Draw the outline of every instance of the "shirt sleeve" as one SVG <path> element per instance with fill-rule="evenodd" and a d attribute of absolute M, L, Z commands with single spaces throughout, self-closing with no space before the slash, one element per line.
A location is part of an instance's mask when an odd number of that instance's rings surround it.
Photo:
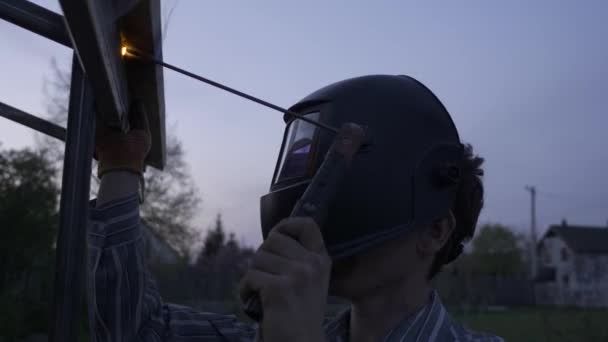
<path fill-rule="evenodd" d="M 89 260 L 88 265 L 88 284 L 89 316 L 92 340 L 97 342 L 116 341 L 135 341 L 138 335 L 144 333 L 150 335 L 147 340 L 152 341 L 162 341 L 165 328 L 162 311 L 162 300 L 153 280 L 145 264 L 142 234 L 140 224 L 138 196 L 134 195 L 105 204 L 99 208 L 94 208 L 94 201 L 92 204 L 88 235 Z"/>
<path fill-rule="evenodd" d="M 255 329 L 250 325 L 239 322 L 234 316 L 230 316 L 200 312 L 188 307 L 163 303 L 161 296 L 147 266 L 144 253 L 144 244 L 140 221 L 138 195 L 134 195 L 108 203 L 97 209 L 92 202 L 91 215 L 88 230 L 88 246 L 89 250 L 88 271 L 88 301 L 91 341 L 98 342 L 129 342 L 136 341 L 157 342 L 175 340 L 186 342 L 204 341 L 252 341 L 255 335 Z"/>

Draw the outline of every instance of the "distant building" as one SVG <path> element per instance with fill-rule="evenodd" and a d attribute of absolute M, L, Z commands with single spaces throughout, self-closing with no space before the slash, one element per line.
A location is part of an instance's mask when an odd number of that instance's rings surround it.
<path fill-rule="evenodd" d="M 608 307 L 608 227 L 596 227 L 570 226 L 565 221 L 560 225 L 551 225 L 537 246 L 540 266 L 536 281 L 536 302 L 541 305 L 554 305 L 588 307 Z"/>
<path fill-rule="evenodd" d="M 152 230 L 149 224 L 142 219 L 142 233 L 145 240 L 145 256 L 148 263 L 153 264 L 176 264 L 179 260 L 179 253 L 167 243 L 168 242 Z"/>

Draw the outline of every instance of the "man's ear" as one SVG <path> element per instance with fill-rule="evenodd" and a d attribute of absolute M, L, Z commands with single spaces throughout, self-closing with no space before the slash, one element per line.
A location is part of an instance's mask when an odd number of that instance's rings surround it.
<path fill-rule="evenodd" d="M 419 238 L 417 242 L 417 251 L 422 256 L 434 256 L 448 241 L 455 227 L 455 218 L 451 210 L 450 210 L 446 216 L 421 230 Z"/>

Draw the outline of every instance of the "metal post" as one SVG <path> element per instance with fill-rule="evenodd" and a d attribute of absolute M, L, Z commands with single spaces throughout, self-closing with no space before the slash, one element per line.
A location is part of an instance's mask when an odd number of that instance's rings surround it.
<path fill-rule="evenodd" d="M 526 186 L 526 190 L 530 192 L 531 198 L 531 228 L 532 248 L 532 252 L 531 254 L 532 258 L 531 273 L 533 279 L 536 277 L 538 265 L 537 254 L 537 245 L 536 222 L 536 188 L 533 186 Z"/>
<path fill-rule="evenodd" d="M 80 318 L 81 291 L 84 285 L 86 253 L 86 230 L 88 218 L 88 206 L 90 186 L 91 168 L 94 144 L 94 138 L 95 116 L 92 91 L 75 53 L 72 64 L 72 73 L 66 142 L 60 204 L 60 226 L 57 242 L 57 252 L 54 291 L 54 301 L 51 314 L 50 341 L 61 342 L 67 342 L 76 341 Z"/>

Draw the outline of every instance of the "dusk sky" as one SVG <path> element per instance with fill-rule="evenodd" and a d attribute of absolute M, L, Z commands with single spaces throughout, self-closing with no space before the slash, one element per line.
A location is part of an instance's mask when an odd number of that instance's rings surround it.
<path fill-rule="evenodd" d="M 486 158 L 485 169 L 486 203 L 480 222 L 499 222 L 523 232 L 529 230 L 530 197 L 523 187 L 534 184 L 538 190 L 538 224 L 541 234 L 547 226 L 565 218 L 572 224 L 608 226 L 608 33 L 608 1 L 448 1 L 433 5 L 396 1 L 228 1 L 162 0 L 165 20 L 169 9 L 176 4 L 164 42 L 164 56 L 166 61 L 286 107 L 320 87 L 345 78 L 369 74 L 404 74 L 413 76 L 431 88 L 450 111 L 464 142 L 472 143 L 477 153 Z M 221 211 L 227 228 L 252 245 L 260 242 L 259 197 L 267 192 L 283 132 L 283 122 L 280 114 L 165 69 L 167 126 L 182 140 L 192 172 L 204 200 L 196 222 L 204 231 Z M 71 60 L 71 50 L 0 20 L 0 52 L 0 101 L 41 116 L 47 116 L 44 80 L 52 78 L 51 58 L 67 69 Z M 35 145 L 32 131 L 0 117 L 0 140 L 3 149 Z M 60 13 L 57 0 L 33 1 Z"/>

